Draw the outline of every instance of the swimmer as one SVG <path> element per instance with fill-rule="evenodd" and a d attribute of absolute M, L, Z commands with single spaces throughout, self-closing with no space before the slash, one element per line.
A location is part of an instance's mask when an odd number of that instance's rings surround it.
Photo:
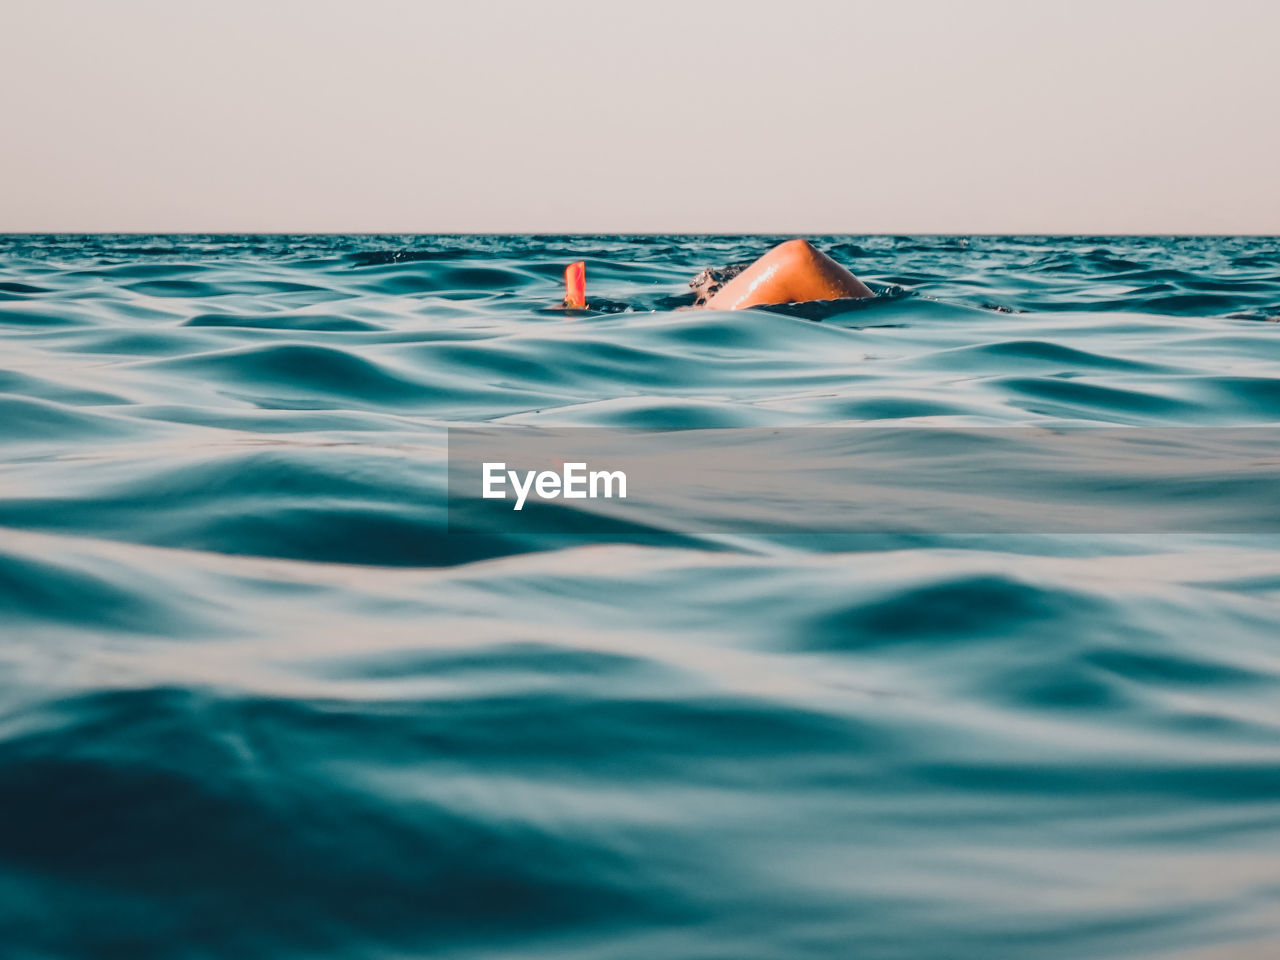
<path fill-rule="evenodd" d="M 719 310 L 734 310 L 767 305 L 848 298 L 866 298 L 874 296 L 873 292 L 849 271 L 804 239 L 793 239 L 777 245 L 739 272 L 703 270 L 690 284 L 698 295 L 695 306 Z M 580 260 L 566 268 L 566 308 L 585 308 L 585 266 Z"/>

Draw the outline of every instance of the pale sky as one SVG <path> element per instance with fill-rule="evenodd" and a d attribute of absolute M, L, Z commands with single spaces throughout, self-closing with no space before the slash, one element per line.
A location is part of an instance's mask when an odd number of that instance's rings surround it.
<path fill-rule="evenodd" d="M 0 231 L 775 232 L 1087 232 L 1280 233 L 1280 4 L 1273 0 L 775 0 L 459 0 L 453 4 L 422 0 L 0 0 Z"/>

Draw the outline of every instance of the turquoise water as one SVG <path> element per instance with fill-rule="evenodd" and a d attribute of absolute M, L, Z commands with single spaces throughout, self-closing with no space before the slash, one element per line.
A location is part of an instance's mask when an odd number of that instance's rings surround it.
<path fill-rule="evenodd" d="M 10 237 L 0 240 L 0 941 L 8 958 L 873 958 L 1263 958 L 1280 954 L 1280 537 L 1269 535 L 850 535 L 555 537 L 501 527 L 446 530 L 446 428 L 489 424 L 662 428 L 828 426 L 1265 426 L 1280 423 L 1280 240 L 1269 238 L 818 237 L 816 242 L 874 286 L 876 300 L 811 311 L 683 312 L 689 278 L 702 267 L 753 258 L 777 237 Z M 574 317 L 556 308 L 564 262 L 586 259 L 592 312 Z"/>

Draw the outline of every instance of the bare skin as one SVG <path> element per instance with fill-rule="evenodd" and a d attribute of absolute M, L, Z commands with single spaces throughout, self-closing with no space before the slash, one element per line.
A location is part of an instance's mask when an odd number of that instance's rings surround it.
<path fill-rule="evenodd" d="M 707 301 L 705 308 L 720 310 L 735 310 L 753 306 L 845 298 L 866 298 L 875 295 L 849 271 L 803 239 L 795 239 L 777 245 L 728 282 Z"/>

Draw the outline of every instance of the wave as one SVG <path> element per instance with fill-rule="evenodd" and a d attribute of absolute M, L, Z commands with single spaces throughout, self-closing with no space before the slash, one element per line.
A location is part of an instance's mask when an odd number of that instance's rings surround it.
<path fill-rule="evenodd" d="M 1280 543 L 1275 536 L 820 534 L 729 535 L 675 530 L 660 517 L 611 523 L 561 503 L 557 534 L 505 525 L 483 510 L 448 510 L 448 430 L 486 425 L 674 429 L 825 426 L 1264 427 L 1280 422 L 1280 326 L 1259 322 L 1280 314 L 1280 239 L 1219 237 L 816 237 L 869 283 L 875 299 L 727 313 L 688 309 L 688 280 L 703 267 L 753 259 L 777 237 L 0 236 L 0 787 L 0 932 L 16 958 L 515 956 L 954 957 L 958 958 L 1260 956 L 1280 950 L 1274 919 L 1279 654 L 1275 642 Z M 562 265 L 585 259 L 593 311 L 560 310 Z M 1112 475 L 1079 462 L 1070 483 L 1102 491 Z M 1187 494 L 1213 511 L 1215 477 Z M 978 456 L 954 462 L 957 478 L 990 465 Z"/>

